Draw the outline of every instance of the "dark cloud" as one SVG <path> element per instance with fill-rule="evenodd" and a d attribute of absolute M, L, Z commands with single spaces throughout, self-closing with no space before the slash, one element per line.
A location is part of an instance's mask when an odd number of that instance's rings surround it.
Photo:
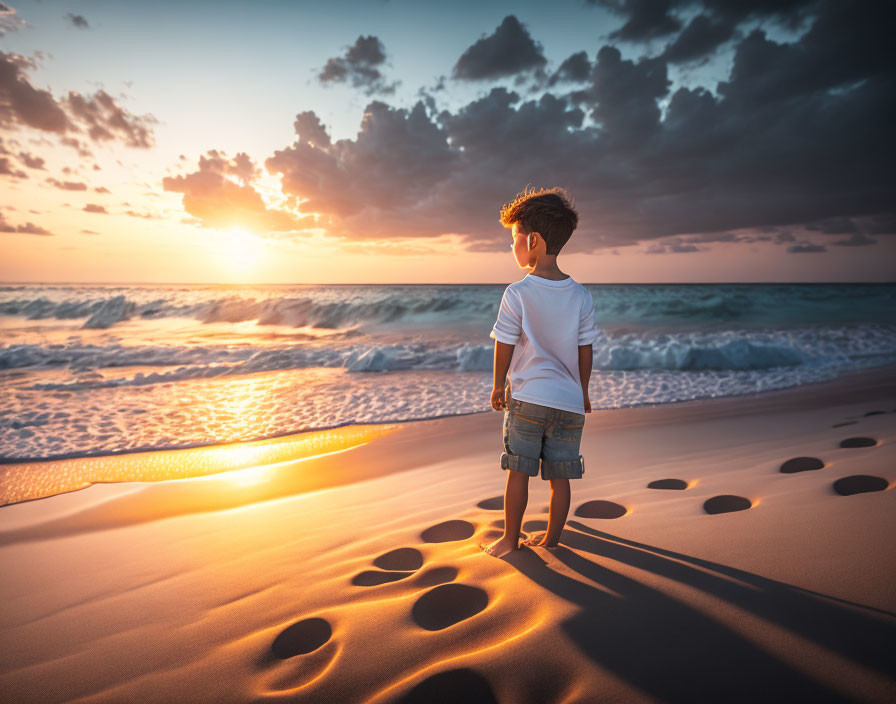
<path fill-rule="evenodd" d="M 266 160 L 265 165 L 271 173 L 283 173 L 283 192 L 308 200 L 302 207 L 308 211 L 332 214 L 342 218 L 357 216 L 356 221 L 372 232 L 382 231 L 379 222 L 402 223 L 403 230 L 412 227 L 414 222 L 436 217 L 427 207 L 433 191 L 451 174 L 458 158 L 447 143 L 446 133 L 430 121 L 420 101 L 411 110 L 393 109 L 378 100 L 367 105 L 357 140 L 341 140 L 328 146 L 312 145 L 300 140 Z M 303 124 L 313 126 L 320 123 L 307 116 Z M 423 228 L 432 234 L 430 227 L 421 222 Z M 386 212 L 389 217 L 380 220 Z"/>
<path fill-rule="evenodd" d="M 684 29 L 673 41 L 668 44 L 663 53 L 663 58 L 670 63 L 682 63 L 708 57 L 722 44 L 735 36 L 735 23 L 703 14 L 699 14 L 693 18 Z"/>
<path fill-rule="evenodd" d="M 511 152 L 521 165 L 536 163 L 544 165 L 545 169 L 561 168 L 563 163 L 574 154 L 576 148 L 585 144 L 587 140 L 577 143 L 574 133 L 566 130 L 582 126 L 584 112 L 578 108 L 570 110 L 564 101 L 548 93 L 538 100 L 527 101 L 514 109 L 513 104 L 520 102 L 520 95 L 504 88 L 493 88 L 486 96 L 470 103 L 454 114 L 444 111 L 437 117 L 454 149 L 464 149 L 464 159 L 461 165 L 473 169 L 496 156 L 506 165 Z"/>
<path fill-rule="evenodd" d="M 101 234 L 98 232 L 87 229 L 83 229 L 82 228 L 81 233 L 85 234 L 96 235 Z"/>
<path fill-rule="evenodd" d="M 527 30 L 514 15 L 508 15 L 490 36 L 483 36 L 464 51 L 453 68 L 452 77 L 457 80 L 475 81 L 480 80 L 493 80 L 532 71 L 540 78 L 544 79 L 543 68 L 547 62 L 540 44 L 533 39 Z"/>
<path fill-rule="evenodd" d="M 76 150 L 79 156 L 84 157 L 92 157 L 93 153 L 87 148 L 86 143 L 80 142 L 77 138 L 62 137 L 59 142 L 65 146 L 68 146 Z"/>
<path fill-rule="evenodd" d="M 890 214 L 878 215 L 872 217 L 864 223 L 865 232 L 869 234 L 896 234 L 896 213 L 888 213 Z"/>
<path fill-rule="evenodd" d="M 88 187 L 86 183 L 81 182 L 67 181 L 63 182 L 51 177 L 47 177 L 46 182 L 59 189 L 71 191 L 82 191 L 87 190 Z"/>
<path fill-rule="evenodd" d="M 778 45 L 766 38 L 761 30 L 754 30 L 740 46 L 732 74 L 734 84 L 720 84 L 719 88 L 737 99 L 760 97 L 773 100 L 847 88 L 856 83 L 872 79 L 883 80 L 892 79 L 896 61 L 896 54 L 890 50 L 890 28 L 896 15 L 890 3 L 871 3 L 859 9 L 852 4 L 827 0 L 823 5 L 816 20 L 797 44 Z"/>
<path fill-rule="evenodd" d="M 17 169 L 12 161 L 9 157 L 0 157 L 0 175 L 10 176 L 16 178 L 24 179 L 28 178 L 28 174 L 20 169 Z"/>
<path fill-rule="evenodd" d="M 294 129 L 296 133 L 301 141 L 309 142 L 313 145 L 325 149 L 330 147 L 331 141 L 329 135 L 317 116 L 313 111 L 305 111 L 297 115 L 294 124 Z"/>
<path fill-rule="evenodd" d="M 433 101 L 421 99 L 411 108 L 394 108 L 378 100 L 368 103 L 356 138 L 333 141 L 314 112 L 300 113 L 295 120 L 296 141 L 263 161 L 268 171 L 281 175 L 284 192 L 306 212 L 319 213 L 328 232 L 354 240 L 459 235 L 470 251 L 506 251 L 506 233 L 498 223 L 498 210 L 526 185 L 565 187 L 575 196 L 581 225 L 564 252 L 586 252 L 678 237 L 678 246 L 694 252 L 717 243 L 769 242 L 800 251 L 817 246 L 793 237 L 804 225 L 850 218 L 864 235 L 896 231 L 896 174 L 891 167 L 896 153 L 896 76 L 887 47 L 885 12 L 879 9 L 843 10 L 853 5 L 824 1 L 806 32 L 795 43 L 776 43 L 759 29 L 736 40 L 730 74 L 712 90 L 699 86 L 670 90 L 666 60 L 661 56 L 625 59 L 615 46 L 600 47 L 583 85 L 566 93 L 556 89 L 531 100 L 503 87 L 492 87 L 488 93 L 459 108 L 437 111 Z"/>
<path fill-rule="evenodd" d="M 671 13 L 672 8 L 679 3 L 672 0 L 589 0 L 591 4 L 602 5 L 623 16 L 626 20 L 622 27 L 610 33 L 609 38 L 627 41 L 640 41 L 668 35 L 677 31 L 681 28 L 681 21 Z"/>
<path fill-rule="evenodd" d="M 77 148 L 81 156 L 91 156 L 90 152 L 75 138 L 68 136 L 69 132 L 86 132 L 93 141 L 99 142 L 119 139 L 129 146 L 147 148 L 153 145 L 153 133 L 151 125 L 158 121 L 151 115 L 135 116 L 116 104 L 115 100 L 104 91 L 99 89 L 93 96 L 85 96 L 71 90 L 64 99 L 58 101 L 49 91 L 33 88 L 26 72 L 37 67 L 35 61 L 18 55 L 0 52 L 0 127 L 24 126 L 62 135 L 62 143 Z"/>
<path fill-rule="evenodd" d="M 400 81 L 388 84 L 380 68 L 386 61 L 385 47 L 377 37 L 371 36 L 359 36 L 354 45 L 347 47 L 344 56 L 330 58 L 318 75 L 318 80 L 325 85 L 329 83 L 345 83 L 360 89 L 367 95 L 378 94 L 393 94 Z"/>
<path fill-rule="evenodd" d="M 32 155 L 26 152 L 20 152 L 19 157 L 22 163 L 29 168 L 39 170 L 45 170 L 44 166 L 45 162 L 43 158 Z"/>
<path fill-rule="evenodd" d="M 732 23 L 739 23 L 749 19 L 758 18 L 775 23 L 789 30 L 796 30 L 802 25 L 819 3 L 819 0 L 703 0 L 698 3 L 708 12 Z M 683 7 L 695 4 L 690 0 L 676 0 L 674 4 Z"/>
<path fill-rule="evenodd" d="M 650 254 L 685 253 L 703 251 L 694 244 L 687 243 L 680 241 L 671 241 L 667 242 L 653 242 L 644 249 L 644 253 Z"/>
<path fill-rule="evenodd" d="M 566 251 L 585 251 L 647 239 L 786 225 L 862 212 L 886 213 L 893 188 L 891 123 L 894 117 L 893 80 L 878 73 L 861 85 L 834 90 L 842 85 L 825 79 L 817 90 L 794 101 L 791 92 L 802 93 L 805 85 L 794 85 L 790 92 L 757 90 L 781 51 L 801 53 L 801 46 L 777 45 L 760 32 L 744 38 L 736 49 L 734 67 L 718 97 L 705 88 L 680 88 L 671 97 L 663 119 L 657 101 L 668 96 L 669 83 L 663 58 L 624 59 L 614 46 L 600 48 L 587 87 L 565 96 L 546 95 L 521 103 L 519 95 L 500 87 L 456 111 L 427 116 L 422 102 L 415 109 L 419 129 L 431 138 L 422 149 L 408 149 L 396 112 L 381 104 L 368 109 L 358 140 L 342 140 L 333 149 L 289 148 L 265 163 L 272 170 L 285 172 L 284 187 L 296 196 L 311 198 L 313 211 L 332 215 L 352 237 L 448 233 L 468 234 L 468 248 L 484 252 L 505 246 L 492 213 L 524 184 L 563 185 L 576 194 L 583 215 L 581 229 Z M 802 40 L 817 44 L 820 30 L 814 27 Z M 407 193 L 410 212 L 402 212 L 400 194 Z M 860 44 L 845 46 L 838 37 L 839 51 L 854 51 Z M 361 170 L 352 166 L 361 153 L 367 157 Z M 582 126 L 586 110 L 598 125 Z M 850 174 L 850 188 L 843 188 L 843 174 Z M 825 58 L 828 64 L 842 61 L 836 54 Z M 306 127 L 310 134 L 318 128 L 316 119 Z M 391 115 L 390 131 L 379 124 Z M 422 172 L 429 175 L 422 180 L 408 175 Z M 390 167 L 397 149 L 402 158 Z M 794 243 L 786 235 L 776 241 Z"/>
<path fill-rule="evenodd" d="M 64 17 L 75 27 L 82 29 L 89 29 L 89 24 L 84 16 L 71 13 L 67 13 Z"/>
<path fill-rule="evenodd" d="M 103 214 L 108 214 L 108 212 L 104 206 L 96 204 L 86 204 L 83 209 L 85 212 Z"/>
<path fill-rule="evenodd" d="M 417 95 L 418 99 L 422 100 L 426 108 L 430 112 L 437 112 L 438 108 L 435 98 L 431 93 L 438 93 L 446 90 L 446 83 L 447 77 L 444 75 L 439 75 L 433 85 L 429 87 L 425 86 L 418 88 Z"/>
<path fill-rule="evenodd" d="M 865 246 L 876 244 L 877 240 L 871 238 L 861 233 L 854 233 L 848 238 L 835 241 L 832 244 L 836 246 L 848 246 L 850 247 Z"/>
<path fill-rule="evenodd" d="M 644 140 L 659 129 L 661 113 L 656 101 L 668 93 L 671 82 L 668 78 L 666 64 L 662 59 L 643 57 L 636 62 L 622 59 L 620 51 L 613 46 L 603 46 L 598 52 L 592 76 L 592 84 L 590 88 L 579 93 L 581 103 L 591 107 L 591 117 L 603 127 L 602 136 L 620 146 Z"/>
<path fill-rule="evenodd" d="M 681 238 L 681 241 L 691 243 L 731 242 L 746 241 L 751 237 L 747 235 L 740 235 L 735 232 L 708 232 Z"/>
<path fill-rule="evenodd" d="M 186 212 L 198 219 L 207 227 L 218 228 L 242 227 L 262 234 L 273 231 L 291 231 L 313 226 L 313 217 L 296 217 L 288 212 L 268 208 L 252 184 L 256 169 L 250 158 L 243 152 L 230 159 L 222 152 L 211 150 L 207 156 L 200 156 L 198 171 L 189 174 L 175 177 L 164 177 L 162 183 L 164 190 L 183 194 L 183 206 Z"/>
<path fill-rule="evenodd" d="M 134 116 L 116 104 L 113 98 L 100 89 L 93 97 L 85 97 L 74 91 L 70 91 L 65 101 L 71 113 L 86 123 L 88 133 L 91 139 L 97 142 L 108 141 L 119 138 L 130 147 L 148 148 L 153 145 L 154 137 L 151 125 L 158 121 L 151 115 Z"/>
<path fill-rule="evenodd" d="M 825 246 L 807 242 L 796 244 L 787 247 L 787 253 L 820 253 L 828 251 Z"/>
<path fill-rule="evenodd" d="M 95 192 L 100 193 L 108 194 L 112 192 L 108 188 L 104 187 L 95 187 L 94 190 Z"/>
<path fill-rule="evenodd" d="M 587 82 L 590 78 L 591 74 L 592 66 L 585 51 L 581 51 L 573 54 L 563 61 L 556 71 L 551 76 L 547 85 L 551 87 L 558 83 L 564 82 L 577 83 Z"/>
<path fill-rule="evenodd" d="M 879 47 L 887 44 L 878 27 L 862 32 L 857 22 L 887 26 L 882 15 L 857 10 L 849 20 L 842 17 L 842 4 L 828 2 L 812 29 L 795 45 L 776 44 L 758 30 L 739 42 L 730 78 L 719 85 L 719 98 L 703 88 L 677 90 L 671 99 L 660 129 L 654 130 L 649 140 L 635 141 L 625 150 L 599 148 L 605 134 L 595 140 L 597 154 L 617 160 L 619 170 L 632 176 L 629 186 L 616 194 L 622 202 L 629 201 L 636 231 L 662 234 L 801 223 L 816 218 L 891 211 L 894 177 L 888 165 L 894 154 L 893 122 L 896 112 L 893 73 L 880 67 L 893 61 L 877 48 L 865 48 L 866 37 L 873 37 Z M 852 31 L 841 34 L 826 30 L 835 24 L 832 15 Z M 653 112 L 648 100 L 642 109 L 632 110 L 632 118 Z M 619 115 L 619 124 L 626 125 L 625 115 Z M 853 56 L 857 51 L 866 57 L 860 60 Z M 781 73 L 789 76 L 789 83 L 780 79 Z M 845 187 L 844 174 L 849 174 L 849 186 Z M 863 73 L 865 81 L 853 83 Z"/>
<path fill-rule="evenodd" d="M 816 223 L 810 223 L 805 226 L 807 230 L 819 231 L 828 234 L 834 234 L 857 233 L 858 229 L 854 221 L 848 217 L 835 217 Z"/>
<path fill-rule="evenodd" d="M 0 232 L 5 233 L 16 233 L 36 235 L 49 236 L 53 234 L 45 229 L 27 221 L 24 225 L 14 225 L 8 221 L 2 213 L 0 213 Z"/>
<path fill-rule="evenodd" d="M 724 43 L 739 36 L 738 26 L 748 21 L 758 20 L 764 24 L 776 24 L 790 31 L 798 31 L 817 8 L 820 0 L 587 0 L 588 4 L 604 6 L 623 18 L 625 24 L 609 34 L 609 38 L 627 42 L 646 42 L 679 32 L 667 45 L 663 53 L 664 58 L 672 64 L 707 59 Z M 688 19 L 687 15 L 696 9 L 697 13 Z"/>
<path fill-rule="evenodd" d="M 0 126 L 8 127 L 16 124 L 20 124 L 44 131 L 62 133 L 74 127 L 63 110 L 49 91 L 34 88 L 27 79 L 26 70 L 36 68 L 35 61 L 15 54 L 8 54 L 0 51 Z"/>
<path fill-rule="evenodd" d="M 10 32 L 16 31 L 23 26 L 27 26 L 27 22 L 18 16 L 16 10 L 5 3 L 0 2 L 0 37 Z"/>
<path fill-rule="evenodd" d="M 124 213 L 129 216 L 144 219 L 162 219 L 162 217 L 158 215 L 150 213 L 140 213 L 133 210 L 128 210 Z"/>

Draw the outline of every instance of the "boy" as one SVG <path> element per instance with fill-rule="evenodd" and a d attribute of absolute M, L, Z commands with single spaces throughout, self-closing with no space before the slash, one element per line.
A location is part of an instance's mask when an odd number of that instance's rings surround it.
<path fill-rule="evenodd" d="M 499 558 L 517 550 L 522 518 L 528 499 L 528 479 L 539 474 L 551 483 L 550 511 L 547 531 L 528 538 L 523 544 L 551 548 L 556 547 L 570 507 L 570 479 L 583 477 L 584 461 L 579 452 L 585 414 L 591 412 L 588 385 L 592 367 L 592 344 L 596 336 L 592 294 L 557 267 L 556 258 L 578 224 L 578 216 L 563 188 L 556 188 L 522 193 L 500 211 L 500 223 L 511 230 L 513 254 L 519 267 L 528 272 L 524 278 L 509 285 L 503 295 L 498 316 L 490 335 L 495 341 L 492 409 L 504 411 L 502 468 L 508 470 L 504 502 L 505 512 L 504 536 L 489 544 L 478 544 L 486 553 Z"/>

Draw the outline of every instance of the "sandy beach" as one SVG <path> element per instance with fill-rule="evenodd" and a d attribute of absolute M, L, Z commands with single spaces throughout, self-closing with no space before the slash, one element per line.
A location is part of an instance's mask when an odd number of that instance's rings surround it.
<path fill-rule="evenodd" d="M 896 373 L 887 368 L 790 390 L 748 396 L 596 412 L 588 416 L 582 447 L 586 475 L 573 483 L 570 517 L 557 550 L 523 548 L 502 561 L 484 554 L 476 545 L 502 533 L 505 473 L 499 468 L 502 414 L 495 412 L 393 424 L 350 440 L 351 447 L 296 461 L 280 454 L 257 467 L 175 481 L 110 483 L 0 508 L 2 639 L 0 694 L 8 702 L 502 702 L 893 701 L 896 697 L 896 555 L 888 543 L 896 530 Z M 523 533 L 546 529 L 548 483 L 532 478 Z M 135 455 L 118 455 L 109 462 L 135 462 Z"/>

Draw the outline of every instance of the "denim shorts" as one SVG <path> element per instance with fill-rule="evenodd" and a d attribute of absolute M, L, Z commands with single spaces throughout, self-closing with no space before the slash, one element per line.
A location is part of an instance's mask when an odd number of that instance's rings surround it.
<path fill-rule="evenodd" d="M 585 415 L 522 401 L 512 398 L 509 387 L 505 387 L 505 398 L 506 406 L 503 429 L 504 451 L 501 456 L 501 469 L 520 471 L 534 477 L 538 475 L 540 464 L 542 480 L 555 478 L 581 478 L 584 471 L 584 460 L 580 452 L 580 447 Z"/>

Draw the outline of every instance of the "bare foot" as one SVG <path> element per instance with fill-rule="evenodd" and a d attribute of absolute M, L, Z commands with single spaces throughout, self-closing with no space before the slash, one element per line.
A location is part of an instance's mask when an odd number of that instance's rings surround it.
<path fill-rule="evenodd" d="M 503 536 L 487 545 L 483 543 L 479 543 L 479 547 L 485 552 L 497 558 L 501 558 L 509 554 L 519 548 L 515 541 L 511 541 Z"/>
<path fill-rule="evenodd" d="M 538 547 L 553 548 L 558 546 L 559 541 L 555 541 L 549 542 L 546 540 L 547 536 L 547 532 L 541 532 L 533 535 L 523 541 L 523 544 L 532 547 Z"/>

